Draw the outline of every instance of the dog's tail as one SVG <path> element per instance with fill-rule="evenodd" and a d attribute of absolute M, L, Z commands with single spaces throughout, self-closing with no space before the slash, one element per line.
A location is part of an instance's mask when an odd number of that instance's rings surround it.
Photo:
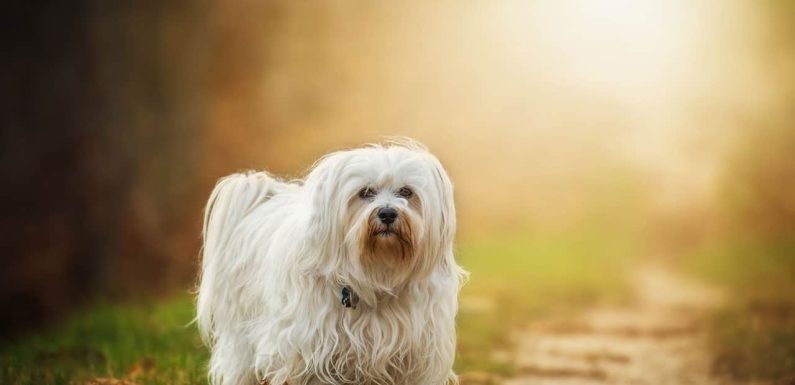
<path fill-rule="evenodd" d="M 229 259 L 235 257 L 234 234 L 239 224 L 252 210 L 268 200 L 273 196 L 294 186 L 277 180 L 263 172 L 249 172 L 230 175 L 219 180 L 212 192 L 205 210 L 203 229 L 202 265 L 197 304 L 197 313 L 196 320 L 203 339 L 209 344 L 214 343 L 214 323 L 216 317 L 230 314 L 232 309 L 224 309 L 228 304 L 228 293 L 224 293 L 222 282 L 228 278 L 227 270 L 232 261 Z"/>

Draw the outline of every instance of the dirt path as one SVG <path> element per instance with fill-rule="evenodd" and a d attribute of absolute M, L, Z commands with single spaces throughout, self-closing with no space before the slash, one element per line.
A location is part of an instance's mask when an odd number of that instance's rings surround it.
<path fill-rule="evenodd" d="M 704 312 L 719 302 L 719 292 L 689 281 L 659 267 L 645 267 L 635 271 L 632 275 L 636 299 L 634 304 L 620 307 L 599 307 L 587 312 L 581 319 L 533 326 L 518 334 L 515 363 L 519 373 L 516 378 L 505 381 L 503 385 L 627 384 L 648 385 L 690 384 L 697 385 L 718 383 L 710 375 L 711 360 L 706 345 L 703 318 Z"/>

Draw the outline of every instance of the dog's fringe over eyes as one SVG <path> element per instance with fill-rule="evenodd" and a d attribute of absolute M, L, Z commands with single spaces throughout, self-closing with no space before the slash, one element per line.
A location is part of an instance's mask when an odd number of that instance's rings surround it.
<path fill-rule="evenodd" d="M 454 259 L 455 212 L 452 185 L 440 162 L 422 146 L 410 140 L 331 153 L 317 162 L 302 181 L 283 182 L 264 172 L 237 173 L 220 180 L 211 194 L 205 214 L 202 268 L 197 300 L 197 321 L 204 340 L 211 351 L 209 374 L 211 384 L 224 385 L 256 384 L 325 385 L 359 384 L 372 385 L 440 385 L 458 382 L 451 368 L 454 360 L 457 295 L 465 274 Z M 379 209 L 388 209 L 389 218 L 382 218 L 377 214 Z"/>

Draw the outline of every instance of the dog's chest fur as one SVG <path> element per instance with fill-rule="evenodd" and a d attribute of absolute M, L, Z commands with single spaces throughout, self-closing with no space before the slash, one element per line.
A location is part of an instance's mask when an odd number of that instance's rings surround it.
<path fill-rule="evenodd" d="M 336 290 L 325 290 L 326 295 L 308 295 L 299 301 L 301 306 L 291 308 L 290 314 L 282 313 L 280 317 L 269 317 L 268 325 L 252 325 L 251 331 L 260 342 L 255 355 L 260 358 L 258 366 L 266 371 L 277 367 L 288 371 L 296 384 L 334 384 L 351 383 L 367 385 L 373 384 L 416 385 L 419 380 L 437 379 L 429 384 L 442 384 L 450 374 L 444 356 L 452 357 L 454 348 L 454 308 L 443 306 L 450 301 L 433 301 L 433 285 L 427 283 L 408 289 L 399 296 L 382 298 L 373 308 L 361 302 L 356 309 L 343 307 Z M 300 372 L 299 378 L 293 377 Z"/>

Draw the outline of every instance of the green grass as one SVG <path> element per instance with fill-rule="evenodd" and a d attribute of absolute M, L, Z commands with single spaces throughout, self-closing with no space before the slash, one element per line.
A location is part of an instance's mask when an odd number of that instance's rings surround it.
<path fill-rule="evenodd" d="M 626 243 L 597 232 L 578 231 L 573 234 L 541 235 L 530 236 L 522 234 L 469 241 L 459 245 L 459 260 L 473 274 L 462 292 L 462 307 L 458 321 L 459 346 L 456 367 L 459 372 L 481 371 L 504 375 L 513 372 L 511 365 L 494 357 L 492 351 L 511 348 L 510 331 L 533 319 L 564 316 L 597 299 L 621 297 L 625 286 L 620 273 L 629 251 Z M 74 316 L 60 327 L 22 338 L 13 344 L 0 348 L 0 385 L 83 384 L 91 378 L 106 377 L 130 380 L 137 384 L 205 384 L 207 355 L 198 337 L 195 326 L 187 326 L 193 315 L 193 304 L 190 296 L 184 295 L 168 300 L 147 304 L 98 304 L 75 312 Z M 473 301 L 485 306 L 470 306 Z"/>
<path fill-rule="evenodd" d="M 704 246 L 688 260 L 688 268 L 693 273 L 725 287 L 728 291 L 726 304 L 712 315 L 711 343 L 717 357 L 713 367 L 714 374 L 744 381 L 772 381 L 776 383 L 788 383 L 795 380 L 795 241 L 775 241 L 767 242 L 743 240 L 731 240 Z"/>
<path fill-rule="evenodd" d="M 194 326 L 187 326 L 193 316 L 193 304 L 191 298 L 186 295 L 178 298 L 151 304 L 123 305 L 98 304 L 79 312 L 61 327 L 45 332 L 28 336 L 0 350 L 0 383 L 12 385 L 19 384 L 81 384 L 91 378 L 108 377 L 133 380 L 137 383 L 172 385 L 205 383 L 207 355 L 202 347 Z"/>

